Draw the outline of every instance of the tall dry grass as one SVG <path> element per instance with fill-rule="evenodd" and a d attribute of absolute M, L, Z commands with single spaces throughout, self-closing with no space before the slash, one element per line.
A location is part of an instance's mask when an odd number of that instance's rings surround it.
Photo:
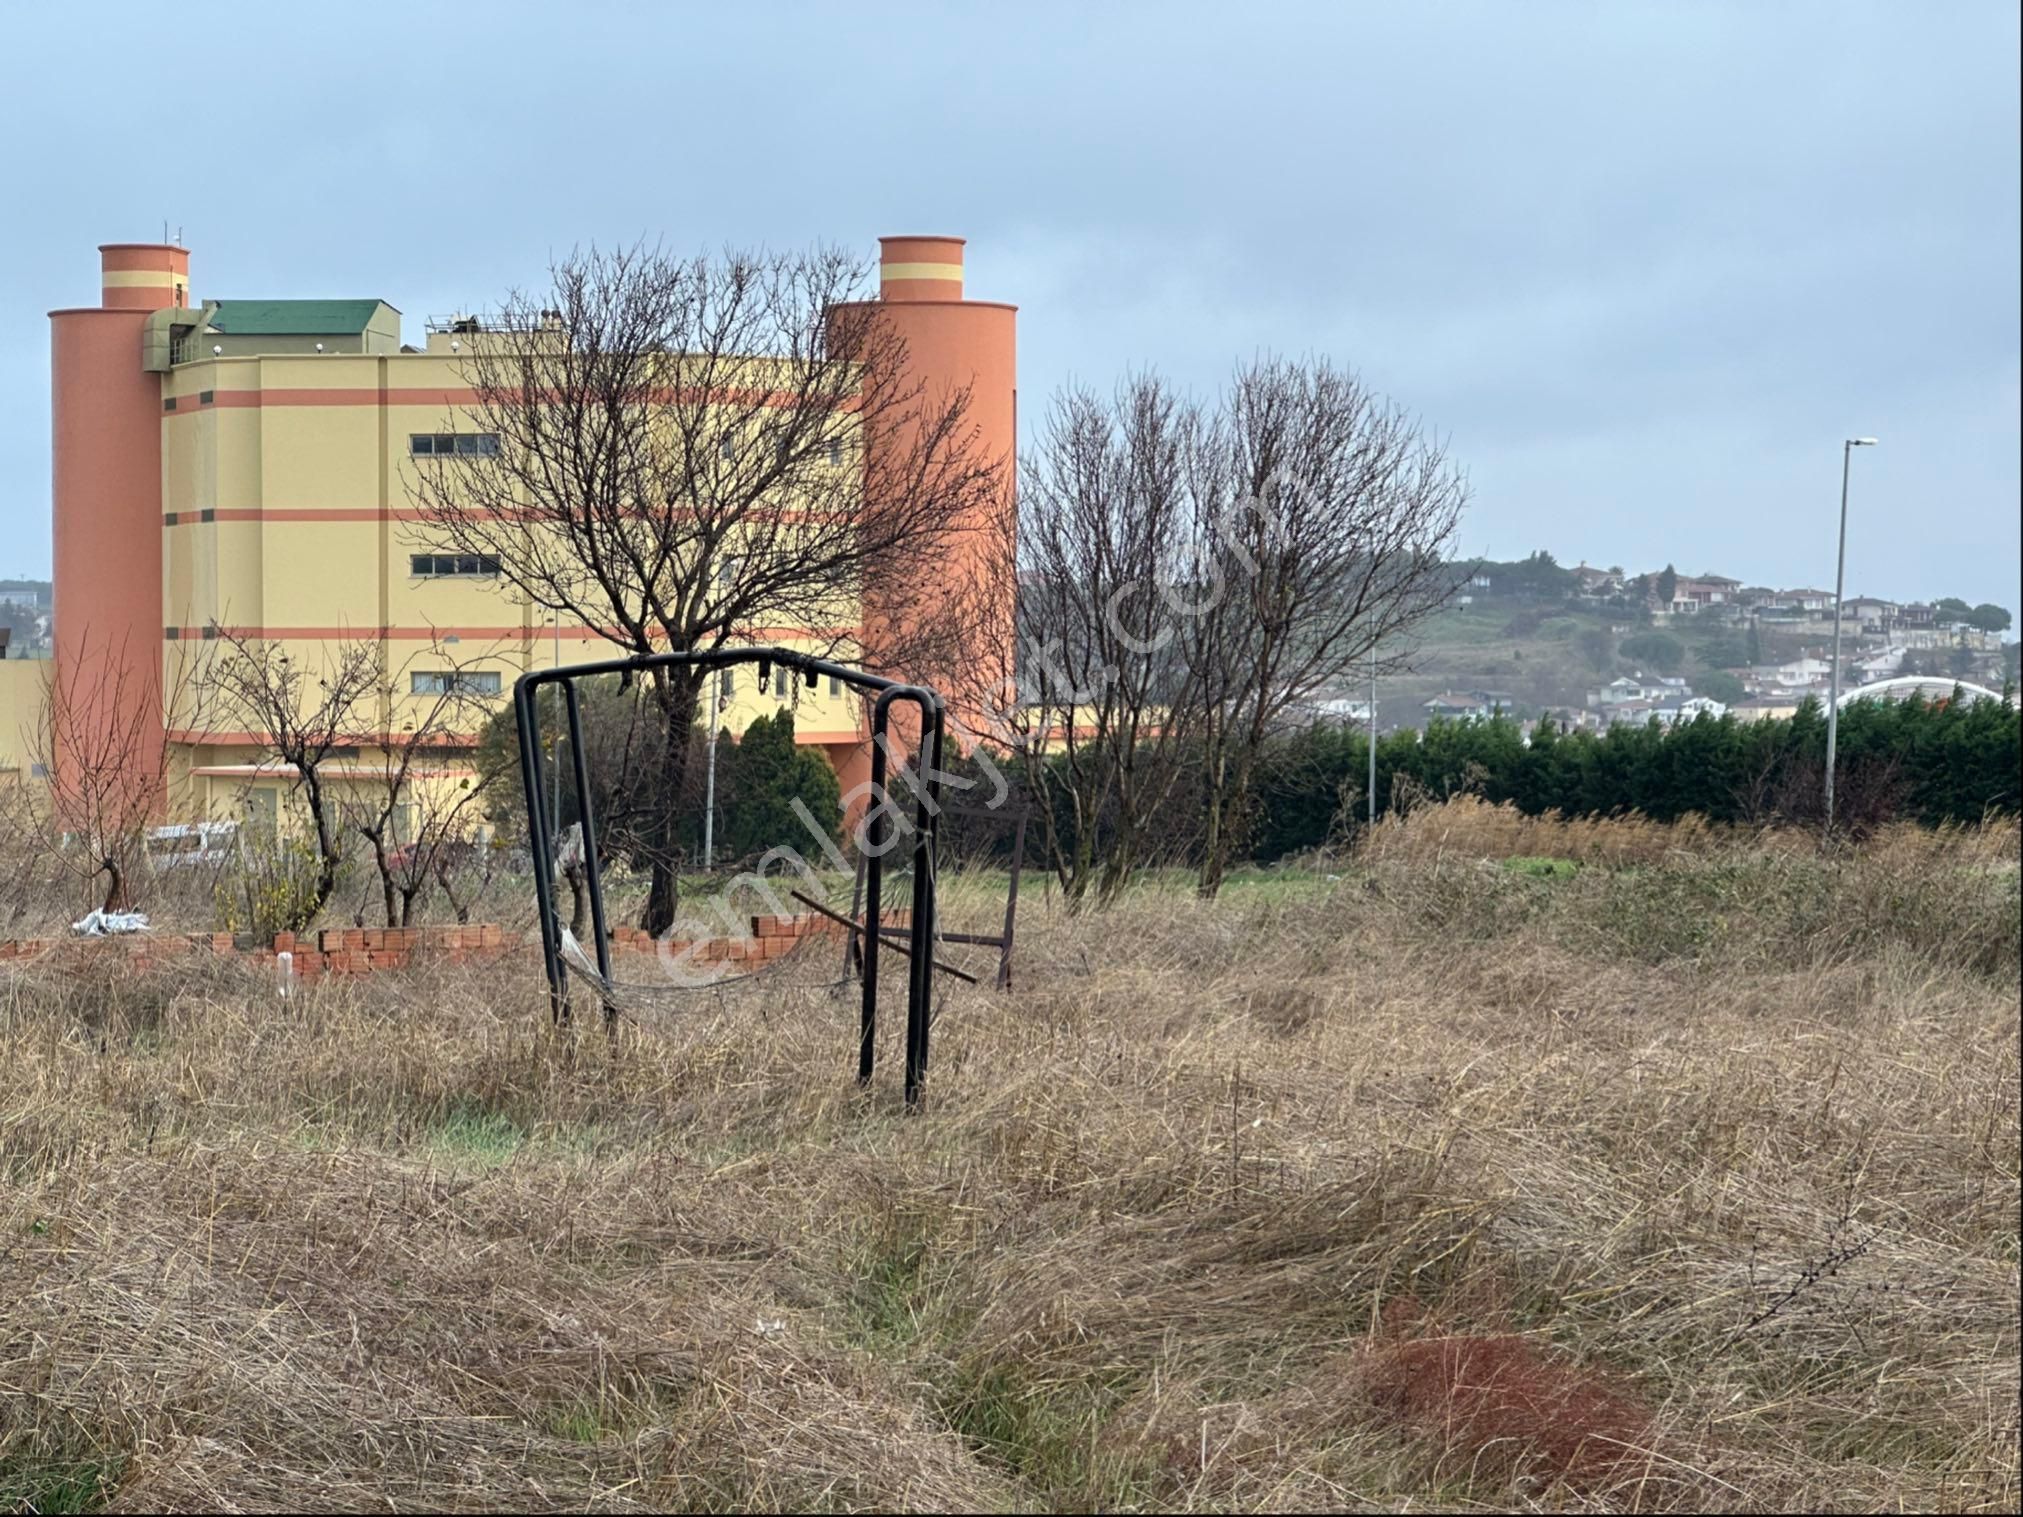
<path fill-rule="evenodd" d="M 1693 812 L 1670 824 L 1640 814 L 1566 816 L 1555 810 L 1528 816 L 1510 803 L 1495 804 L 1473 795 L 1462 795 L 1444 802 L 1384 816 L 1364 844 L 1366 857 L 1389 860 L 1458 856 L 1496 859 L 1553 858 L 1614 868 L 1661 862 L 1677 854 L 1745 853 L 1755 855 L 1805 856 L 1820 850 L 1816 833 L 1782 826 L 1752 827 L 1715 823 Z M 2011 817 L 1972 827 L 1926 828 L 1910 821 L 1888 824 L 1863 845 L 1866 854 L 1917 859 L 1939 857 L 1986 865 L 2015 864 L 2019 849 L 2019 818 Z"/>
<path fill-rule="evenodd" d="M 134 981 L 14 971 L 1 981 L 0 1504 L 51 1507 L 1229 1509 L 1460 1507 L 2013 1510 L 2018 1500 L 2018 901 L 2012 835 L 1883 841 L 1845 855 L 1734 842 L 1662 848 L 1633 867 L 1531 879 L 1456 847 L 1384 853 L 1338 882 L 1213 905 L 1151 893 L 1105 915 L 1067 919 L 1029 900 L 1015 994 L 952 988 L 940 1015 L 927 1109 L 904 1113 L 889 1068 L 867 1096 L 847 1078 L 855 1006 L 823 986 L 832 955 L 603 1034 L 550 1032 L 533 972 L 460 971 L 323 986 L 288 1003 L 234 966 Z"/>

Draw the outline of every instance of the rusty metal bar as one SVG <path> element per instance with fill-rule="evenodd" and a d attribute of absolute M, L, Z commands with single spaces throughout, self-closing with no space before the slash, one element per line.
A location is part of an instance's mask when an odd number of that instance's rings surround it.
<path fill-rule="evenodd" d="M 829 919 L 841 924 L 853 934 L 864 934 L 867 930 L 863 924 L 841 914 L 795 889 L 788 892 L 795 899 Z M 896 929 L 881 925 L 878 934 L 882 941 L 908 956 L 910 961 L 912 952 L 908 935 Z M 975 976 L 949 963 L 936 959 L 932 967 L 971 984 L 980 983 Z"/>

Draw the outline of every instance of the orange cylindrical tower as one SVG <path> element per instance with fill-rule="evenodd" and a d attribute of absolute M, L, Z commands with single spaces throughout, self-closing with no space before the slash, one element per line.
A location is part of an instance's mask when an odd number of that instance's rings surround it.
<path fill-rule="evenodd" d="M 983 714 L 974 709 L 1011 676 L 1015 588 L 997 511 L 1009 511 L 1016 480 L 1016 305 L 970 300 L 964 297 L 965 239 L 945 236 L 896 236 L 881 238 L 879 319 L 904 341 L 905 389 L 917 388 L 919 413 L 933 413 L 952 394 L 969 389 L 969 448 L 996 474 L 997 496 L 988 522 L 981 517 L 972 525 L 972 548 L 950 572 L 983 602 L 963 613 L 970 622 L 960 669 L 879 667 L 881 642 L 899 648 L 913 644 L 906 621 L 933 612 L 898 591 L 899 603 L 882 596 L 876 574 L 866 581 L 863 612 L 867 660 L 879 673 L 935 681 L 957 696 L 973 726 Z M 887 459 L 904 456 L 918 443 L 917 429 L 905 424 L 865 433 L 867 486 L 873 488 Z M 888 567 L 890 575 L 905 578 L 910 572 L 903 560 Z"/>
<path fill-rule="evenodd" d="M 112 747 L 129 750 L 134 780 L 159 792 L 162 744 L 162 388 L 157 375 L 142 368 L 143 331 L 150 311 L 188 305 L 188 250 L 163 243 L 102 245 L 102 305 L 51 311 L 55 679 L 64 704 L 57 754 L 59 795 L 66 791 L 65 765 L 87 761 L 103 767 Z M 135 706 L 145 705 L 146 717 L 136 721 Z"/>

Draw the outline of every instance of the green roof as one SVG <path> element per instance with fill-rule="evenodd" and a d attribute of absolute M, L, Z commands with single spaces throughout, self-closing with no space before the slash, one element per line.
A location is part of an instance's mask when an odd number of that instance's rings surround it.
<path fill-rule="evenodd" d="M 209 315 L 208 328 L 230 335 L 354 335 L 365 331 L 384 302 L 371 299 L 338 299 L 334 300 L 231 300 L 220 302 Z"/>

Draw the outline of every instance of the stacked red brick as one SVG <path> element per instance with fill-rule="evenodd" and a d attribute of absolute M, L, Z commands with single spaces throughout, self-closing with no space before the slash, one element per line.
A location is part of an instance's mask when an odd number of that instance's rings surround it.
<path fill-rule="evenodd" d="M 280 933 L 269 942 L 230 933 L 154 934 L 99 938 L 44 938 L 0 941 L 0 962 L 38 959 L 58 949 L 100 955 L 122 955 L 139 970 L 195 952 L 242 957 L 273 967 L 281 953 L 291 954 L 295 976 L 304 981 L 409 967 L 419 956 L 439 957 L 457 965 L 535 951 L 533 939 L 509 938 L 498 923 L 470 925 L 433 925 L 410 928 L 330 928 L 308 934 Z M 637 928 L 619 927 L 611 930 L 614 950 L 648 954 L 694 952 L 696 960 L 761 965 L 783 958 L 810 937 L 839 938 L 842 925 L 816 914 L 751 917 L 749 936 L 658 942 Z M 884 914 L 887 927 L 905 927 L 911 916 L 903 911 Z"/>

